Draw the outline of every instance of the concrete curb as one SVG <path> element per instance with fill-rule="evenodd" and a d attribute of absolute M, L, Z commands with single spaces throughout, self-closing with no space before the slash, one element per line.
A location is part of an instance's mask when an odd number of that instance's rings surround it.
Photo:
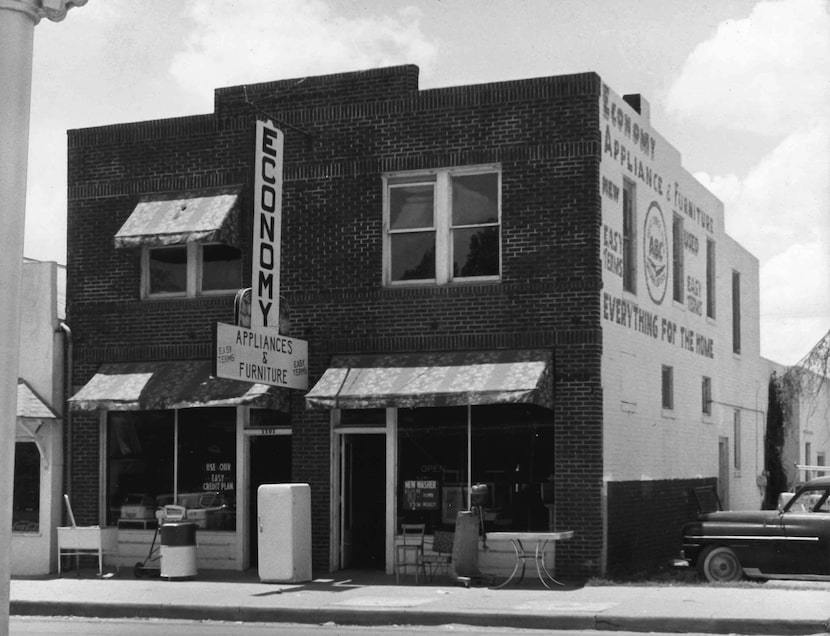
<path fill-rule="evenodd" d="M 400 608 L 396 609 L 253 607 L 134 603 L 128 604 L 30 601 L 16 600 L 10 601 L 10 616 L 70 616 L 111 619 L 122 618 L 197 620 L 310 624 L 334 623 L 345 625 L 412 625 L 435 626 L 447 624 L 463 624 L 471 626 L 558 630 L 577 630 L 733 634 L 756 634 L 766 636 L 800 636 L 829 633 L 830 621 L 777 619 L 776 620 L 744 618 L 639 616 L 613 615 L 601 613 L 561 614 L 520 613 L 497 610 L 477 612 Z"/>

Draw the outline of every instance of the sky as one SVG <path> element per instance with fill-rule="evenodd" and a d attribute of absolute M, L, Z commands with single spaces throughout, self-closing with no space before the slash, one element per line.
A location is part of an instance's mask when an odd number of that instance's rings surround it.
<path fill-rule="evenodd" d="M 782 364 L 796 364 L 830 329 L 830 0 L 274 0 L 90 0 L 58 24 L 43 20 L 35 29 L 25 250 L 26 257 L 66 263 L 66 130 L 212 112 L 214 88 L 403 64 L 418 64 L 422 89 L 594 71 L 618 94 L 641 93 L 650 104 L 651 123 L 682 154 L 684 167 L 724 203 L 726 231 L 760 260 L 760 355 Z"/>

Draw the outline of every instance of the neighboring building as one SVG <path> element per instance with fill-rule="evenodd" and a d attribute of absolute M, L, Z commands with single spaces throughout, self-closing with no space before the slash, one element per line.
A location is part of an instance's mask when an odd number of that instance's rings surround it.
<path fill-rule="evenodd" d="M 64 368 L 64 333 L 60 326 L 63 315 L 63 297 L 64 273 L 55 262 L 40 262 L 27 259 L 23 266 L 21 306 L 21 338 L 17 403 L 11 568 L 12 575 L 43 575 L 55 570 L 57 565 L 56 529 L 61 519 L 63 467 L 63 456 Z"/>
<path fill-rule="evenodd" d="M 830 453 L 830 378 L 828 374 L 830 359 L 830 331 L 796 364 L 789 368 L 769 361 L 770 373 L 777 387 L 776 396 L 781 413 L 780 422 L 772 417 L 771 426 L 780 425 L 780 462 L 784 477 L 783 484 L 790 488 L 810 478 L 830 474 L 830 469 L 826 472 L 821 468 L 828 465 Z M 777 453 L 778 449 L 767 452 Z"/>
<path fill-rule="evenodd" d="M 317 570 L 373 566 L 391 571 L 394 539 L 401 521 L 423 521 L 430 531 L 452 525 L 469 481 L 490 484 L 486 515 L 488 529 L 574 529 L 576 535 L 557 552 L 557 570 L 566 577 L 645 568 L 679 552 L 679 525 L 696 513 L 693 488 L 718 484 L 729 505 L 758 507 L 767 376 L 759 358 L 758 262 L 725 234 L 723 206 L 682 168 L 679 154 L 649 125 L 647 103 L 638 96 L 618 97 L 593 73 L 420 91 L 417 67 L 407 66 L 217 89 L 213 114 L 69 131 L 68 319 L 75 336 L 72 492 L 78 522 L 119 525 L 119 562 L 130 566 L 147 554 L 153 524 L 123 517 L 124 502 L 144 502 L 148 508 L 179 498 L 203 509 L 198 551 L 200 567 L 245 568 L 256 562 L 256 486 L 278 480 L 311 484 L 313 557 Z M 285 134 L 280 292 L 290 307 L 289 336 L 309 341 L 309 392 L 209 378 L 214 323 L 234 321 L 234 294 L 251 283 L 254 188 L 255 120 L 271 119 Z"/>

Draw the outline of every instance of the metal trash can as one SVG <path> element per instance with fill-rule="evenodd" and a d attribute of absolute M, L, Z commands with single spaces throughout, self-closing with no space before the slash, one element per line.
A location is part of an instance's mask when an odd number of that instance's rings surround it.
<path fill-rule="evenodd" d="M 161 577 L 170 579 L 195 577 L 197 572 L 196 561 L 196 534 L 197 524 L 190 522 L 164 523 L 160 529 L 160 573 Z"/>

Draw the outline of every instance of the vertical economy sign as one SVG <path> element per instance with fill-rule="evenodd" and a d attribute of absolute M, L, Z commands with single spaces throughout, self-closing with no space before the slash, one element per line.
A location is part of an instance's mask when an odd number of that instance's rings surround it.
<path fill-rule="evenodd" d="M 251 323 L 251 329 L 266 328 L 277 330 L 279 326 L 280 248 L 281 242 L 281 232 L 284 134 L 269 122 L 257 121 L 256 126 L 253 238 Z"/>

